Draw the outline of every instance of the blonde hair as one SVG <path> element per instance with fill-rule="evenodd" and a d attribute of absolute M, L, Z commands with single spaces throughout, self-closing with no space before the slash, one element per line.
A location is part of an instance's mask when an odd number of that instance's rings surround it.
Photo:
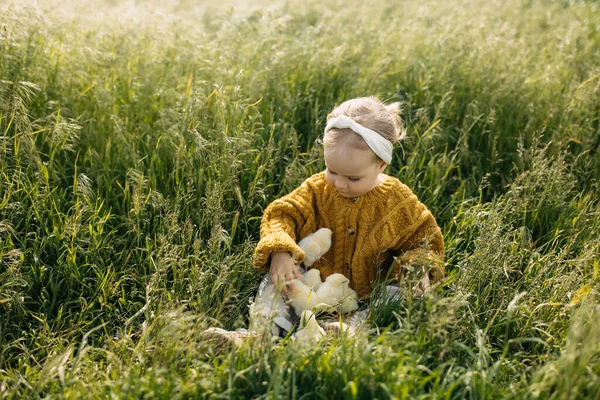
<path fill-rule="evenodd" d="M 400 107 L 400 103 L 396 102 L 386 105 L 374 96 L 351 99 L 344 102 L 338 106 L 327 116 L 327 120 L 343 115 L 350 117 L 359 124 L 374 131 L 392 143 L 398 142 L 404 139 L 406 135 L 404 124 L 399 115 Z M 369 148 L 362 138 L 349 129 L 340 129 L 334 128 L 329 130 L 323 141 L 324 147 L 333 147 L 342 142 L 356 148 L 365 150 Z"/>

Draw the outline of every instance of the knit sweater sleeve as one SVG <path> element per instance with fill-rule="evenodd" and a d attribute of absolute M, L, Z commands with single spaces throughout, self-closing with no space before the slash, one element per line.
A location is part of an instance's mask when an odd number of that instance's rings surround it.
<path fill-rule="evenodd" d="M 289 194 L 272 202 L 265 210 L 261 221 L 260 238 L 253 255 L 253 266 L 260 270 L 267 270 L 271 253 L 288 251 L 299 264 L 304 261 L 304 253 L 296 243 L 301 231 L 305 227 L 312 231 L 315 223 L 315 192 L 308 179 L 299 187 Z"/>
<path fill-rule="evenodd" d="M 444 241 L 442 233 L 434 217 L 424 204 L 416 200 L 414 208 L 413 218 L 411 218 L 411 224 L 408 230 L 408 235 L 401 238 L 396 244 L 395 250 L 399 252 L 393 267 L 392 273 L 394 277 L 400 273 L 404 265 L 412 263 L 426 263 L 430 273 L 431 281 L 435 283 L 443 279 L 445 275 L 444 257 L 445 253 L 444 248 Z"/>

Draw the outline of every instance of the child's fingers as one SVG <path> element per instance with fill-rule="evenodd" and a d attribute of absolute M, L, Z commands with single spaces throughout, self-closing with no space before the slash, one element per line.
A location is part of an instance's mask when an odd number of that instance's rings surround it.
<path fill-rule="evenodd" d="M 294 290 L 293 279 L 295 279 L 295 272 L 293 268 L 285 272 L 283 279 L 281 280 L 282 286 L 282 293 L 287 294 L 289 290 L 293 291 Z"/>
<path fill-rule="evenodd" d="M 297 269 L 295 269 L 294 272 L 294 276 L 299 279 L 301 279 L 303 276 L 301 272 Z"/>
<path fill-rule="evenodd" d="M 281 291 L 285 294 L 287 294 L 287 292 L 284 285 L 285 280 L 283 276 L 279 274 L 273 274 L 272 273 L 271 278 L 273 284 L 276 289 Z"/>
<path fill-rule="evenodd" d="M 293 280 L 295 278 L 294 271 L 295 270 L 291 269 L 285 273 L 285 278 L 286 282 L 289 281 Z"/>
<path fill-rule="evenodd" d="M 288 283 L 282 278 L 280 278 L 278 289 L 285 295 L 289 294 L 288 293 L 288 287 L 287 289 Z"/>
<path fill-rule="evenodd" d="M 291 290 L 293 293 L 294 287 L 292 281 L 283 281 L 283 279 L 278 287 L 278 288 L 284 295 L 288 295 Z"/>
<path fill-rule="evenodd" d="M 273 283 L 275 287 L 279 287 L 278 286 L 280 282 L 280 278 L 279 274 L 275 273 L 271 273 L 270 275 L 272 283 Z"/>

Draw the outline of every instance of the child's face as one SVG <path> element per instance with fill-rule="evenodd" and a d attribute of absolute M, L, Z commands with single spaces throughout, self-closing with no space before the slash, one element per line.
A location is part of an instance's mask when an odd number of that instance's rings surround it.
<path fill-rule="evenodd" d="M 385 169 L 386 163 L 375 157 L 371 150 L 363 150 L 354 148 L 346 145 L 344 148 L 331 149 L 326 147 L 324 150 L 326 169 L 326 179 L 328 183 L 336 188 L 343 197 L 352 198 L 362 196 L 378 185 L 381 181 L 379 174 Z"/>

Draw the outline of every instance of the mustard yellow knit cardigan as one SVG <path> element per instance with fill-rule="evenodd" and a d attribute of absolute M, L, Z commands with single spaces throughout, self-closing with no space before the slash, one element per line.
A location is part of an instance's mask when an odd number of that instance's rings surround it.
<path fill-rule="evenodd" d="M 350 279 L 351 285 L 360 297 L 368 296 L 381 276 L 386 253 L 398 256 L 392 270 L 393 277 L 398 274 L 400 265 L 418 258 L 425 252 L 428 258 L 436 258 L 438 262 L 432 264 L 431 277 L 434 282 L 444 277 L 444 265 L 440 262 L 444 257 L 444 243 L 442 233 L 430 211 L 417 198 L 410 189 L 396 178 L 381 174 L 385 180 L 363 196 L 356 198 L 344 198 L 325 180 L 325 173 L 321 172 L 310 177 L 291 193 L 271 203 L 264 212 L 260 230 L 261 237 L 253 256 L 253 265 L 260 270 L 268 270 L 270 254 L 274 252 L 287 251 L 299 262 L 303 262 L 304 254 L 297 244 L 299 240 L 322 227 L 327 227 L 333 231 L 331 249 L 311 267 L 318 268 L 323 279 L 333 273 L 341 273 Z"/>

